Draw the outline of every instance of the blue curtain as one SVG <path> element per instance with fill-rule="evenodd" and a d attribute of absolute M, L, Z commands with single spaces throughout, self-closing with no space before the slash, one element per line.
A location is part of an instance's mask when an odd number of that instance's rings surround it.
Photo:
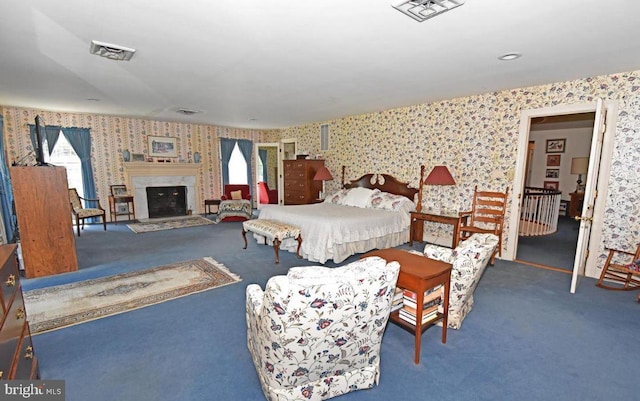
<path fill-rule="evenodd" d="M 13 196 L 12 189 L 8 167 L 6 163 L 4 141 L 3 120 L 3 116 L 0 116 L 0 189 L 0 205 L 2 213 L 3 222 L 7 243 L 14 242 L 16 241 L 15 235 L 17 234 L 17 223 L 15 214 L 13 212 Z"/>
<path fill-rule="evenodd" d="M 245 159 L 247 166 L 247 182 L 249 186 L 251 195 L 253 195 L 254 191 L 252 179 L 253 177 L 252 170 L 253 172 L 252 165 L 252 160 L 253 142 L 249 140 L 238 140 L 238 147 L 242 154 Z"/>
<path fill-rule="evenodd" d="M 60 126 L 45 126 L 45 136 L 46 137 L 42 138 L 44 143 L 45 138 L 46 139 L 50 156 L 58 139 L 61 128 Z M 35 129 L 35 125 L 29 125 L 31 144 L 32 142 L 33 149 L 36 149 L 37 144 L 36 139 L 35 133 L 36 133 Z"/>
<path fill-rule="evenodd" d="M 84 193 L 85 198 L 93 199 L 97 198 L 91 160 L 91 144 L 90 129 L 86 128 L 65 128 L 62 128 L 62 132 L 69 142 L 80 159 Z M 95 219 L 90 220 L 95 221 Z"/>
<path fill-rule="evenodd" d="M 229 184 L 229 162 L 234 148 L 237 140 L 233 139 L 221 138 L 221 156 L 223 187 L 224 189 L 224 185 Z"/>
<path fill-rule="evenodd" d="M 267 165 L 268 151 L 265 149 L 259 149 L 258 152 L 262 165 L 262 174 L 263 180 L 264 182 L 268 182 L 268 170 Z"/>

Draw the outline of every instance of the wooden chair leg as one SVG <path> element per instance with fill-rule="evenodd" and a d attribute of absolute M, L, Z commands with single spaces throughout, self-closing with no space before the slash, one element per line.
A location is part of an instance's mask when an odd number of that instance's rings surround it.
<path fill-rule="evenodd" d="M 76 224 L 78 237 L 80 237 L 81 233 L 80 235 L 80 220 L 78 217 L 76 220 Z"/>
<path fill-rule="evenodd" d="M 105 216 L 107 215 L 105 214 L 104 214 L 100 217 L 102 217 L 102 219 L 104 230 L 105 232 L 107 229 Z"/>
<path fill-rule="evenodd" d="M 279 264 L 279 250 L 280 240 L 277 238 L 276 237 L 273 241 L 273 245 L 275 252 L 275 263 L 278 264 Z"/>
<path fill-rule="evenodd" d="M 247 245 L 248 245 L 246 237 L 246 232 L 243 227 L 242 234 L 244 241 L 244 245 L 243 249 L 247 249 Z"/>
<path fill-rule="evenodd" d="M 300 251 L 302 240 L 302 239 L 301 235 L 298 235 L 298 237 L 296 239 L 298 243 L 297 250 L 297 258 L 300 259 L 303 257 L 300 255 Z"/>

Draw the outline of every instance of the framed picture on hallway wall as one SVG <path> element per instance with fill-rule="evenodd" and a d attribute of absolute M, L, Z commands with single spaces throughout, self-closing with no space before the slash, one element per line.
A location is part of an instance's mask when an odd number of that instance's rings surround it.
<path fill-rule="evenodd" d="M 148 144 L 149 152 L 148 156 L 153 157 L 159 157 L 163 158 L 172 157 L 177 157 L 177 137 L 168 137 L 148 136 Z"/>
<path fill-rule="evenodd" d="M 546 142 L 546 153 L 564 153 L 565 149 L 566 139 L 547 139 Z"/>
<path fill-rule="evenodd" d="M 547 166 L 560 166 L 561 156 L 562 155 L 547 155 Z"/>
<path fill-rule="evenodd" d="M 547 189 L 558 190 L 559 188 L 559 182 L 555 181 L 544 181 L 544 188 Z"/>
<path fill-rule="evenodd" d="M 546 169 L 546 173 L 545 177 L 548 178 L 558 179 L 559 177 L 559 169 Z"/>

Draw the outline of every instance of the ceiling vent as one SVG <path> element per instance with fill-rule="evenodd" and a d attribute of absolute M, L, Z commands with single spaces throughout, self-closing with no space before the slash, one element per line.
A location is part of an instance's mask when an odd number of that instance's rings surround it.
<path fill-rule="evenodd" d="M 132 57 L 136 50 L 122 46 L 91 40 L 90 53 L 113 60 L 120 61 L 129 61 Z"/>
<path fill-rule="evenodd" d="M 392 6 L 404 14 L 420 22 L 422 22 L 445 12 L 460 6 L 466 1 L 462 0 L 400 0 L 392 3 Z"/>
<path fill-rule="evenodd" d="M 189 116 L 202 112 L 199 110 L 195 110 L 191 109 L 181 108 L 180 110 L 179 108 L 176 112 L 183 115 Z"/>

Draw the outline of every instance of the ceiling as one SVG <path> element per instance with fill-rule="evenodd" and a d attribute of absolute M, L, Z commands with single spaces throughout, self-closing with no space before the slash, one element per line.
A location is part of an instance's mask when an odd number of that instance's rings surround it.
<path fill-rule="evenodd" d="M 460 7 L 420 23 L 392 8 L 390 0 L 324 0 L 320 1 L 280 0 L 192 0 L 179 2 L 166 0 L 1 0 L 0 5 L 0 105 L 69 112 L 127 116 L 166 121 L 176 121 L 262 129 L 288 127 L 451 98 L 640 69 L 640 23 L 640 2 L 625 0 L 468 0 Z M 138 50 L 129 62 L 108 60 L 88 53 L 92 39 Z M 499 61 L 500 54 L 519 52 L 523 57 L 512 61 Z M 181 107 L 201 111 L 189 117 L 176 112 Z"/>

